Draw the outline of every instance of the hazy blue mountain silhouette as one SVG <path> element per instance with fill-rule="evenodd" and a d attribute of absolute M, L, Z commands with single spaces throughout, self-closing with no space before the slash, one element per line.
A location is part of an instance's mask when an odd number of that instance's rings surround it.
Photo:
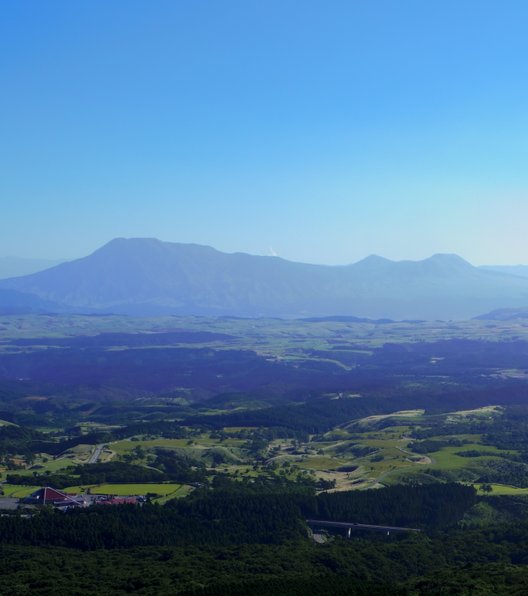
<path fill-rule="evenodd" d="M 497 309 L 488 313 L 482 314 L 474 318 L 480 320 L 507 321 L 523 320 L 528 319 L 528 307 L 524 308 L 513 308 Z"/>
<path fill-rule="evenodd" d="M 325 266 L 291 262 L 277 257 L 255 256 L 242 253 L 226 254 L 207 246 L 161 242 L 155 239 L 115 239 L 88 256 L 30 275 L 0 281 L 0 287 L 32 294 L 44 300 L 62 304 L 74 309 L 144 315 L 167 314 L 302 317 L 346 315 L 361 317 L 402 319 L 469 318 L 497 308 L 523 307 L 528 305 L 528 279 L 474 267 L 456 255 L 435 255 L 422 261 L 392 261 L 374 255 L 354 264 L 345 266 Z"/>

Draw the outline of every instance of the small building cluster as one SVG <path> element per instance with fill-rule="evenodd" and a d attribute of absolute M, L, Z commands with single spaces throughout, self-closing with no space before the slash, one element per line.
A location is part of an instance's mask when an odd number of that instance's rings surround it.
<path fill-rule="evenodd" d="M 64 493 L 50 487 L 43 487 L 21 500 L 22 503 L 28 505 L 37 505 L 44 506 L 49 505 L 62 510 L 79 507 L 87 507 L 87 501 L 83 495 L 76 495 Z"/>
<path fill-rule="evenodd" d="M 96 505 L 103 505 L 107 506 L 128 504 L 131 505 L 144 504 L 148 499 L 144 496 L 124 496 L 108 495 L 74 494 L 61 491 L 48 486 L 40 488 L 24 498 L 19 499 L 9 498 L 0 498 L 0 509 L 15 509 L 21 507 L 37 507 L 50 506 L 58 510 L 64 511 L 75 508 L 81 508 Z"/>
<path fill-rule="evenodd" d="M 106 495 L 96 495 L 93 503 L 104 505 L 108 505 L 137 504 L 142 503 L 146 501 L 146 498 L 142 496 L 132 496 L 122 497 Z"/>

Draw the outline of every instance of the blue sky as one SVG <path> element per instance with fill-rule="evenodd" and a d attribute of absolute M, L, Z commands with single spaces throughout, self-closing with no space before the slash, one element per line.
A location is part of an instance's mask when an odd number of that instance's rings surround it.
<path fill-rule="evenodd" d="M 396 259 L 421 259 L 437 252 L 456 252 L 475 264 L 528 263 L 528 5 L 525 1 L 419 0 L 214 0 L 93 0 L 89 2 L 20 0 L 0 4 L 0 254 L 68 259 L 85 255 L 116 236 L 147 236 L 169 241 L 208 244 L 221 250 L 279 255 L 292 260 L 333 264 L 351 263 L 373 253 Z"/>

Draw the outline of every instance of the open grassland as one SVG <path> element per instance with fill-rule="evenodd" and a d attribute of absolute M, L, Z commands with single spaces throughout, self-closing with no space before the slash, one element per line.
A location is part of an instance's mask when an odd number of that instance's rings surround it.
<path fill-rule="evenodd" d="M 422 409 L 416 409 L 414 410 L 408 410 L 395 412 L 390 414 L 378 415 L 369 416 L 361 419 L 355 422 L 354 421 L 354 425 L 359 425 L 368 426 L 383 420 L 397 418 L 410 418 L 415 421 L 421 420 L 423 417 L 425 411 Z"/>
<path fill-rule="evenodd" d="M 86 452 L 88 456 L 78 455 L 74 452 L 69 452 L 62 456 L 55 458 L 48 454 L 40 454 L 37 456 L 32 464 L 23 469 L 16 470 L 16 474 L 23 475 L 31 475 L 35 472 L 41 475 L 48 472 L 51 473 L 59 472 L 71 466 L 78 464 L 86 463 L 93 448 L 93 446 L 78 446 L 87 448 Z"/>
<path fill-rule="evenodd" d="M 483 490 L 483 485 L 481 484 L 473 484 L 474 487 L 480 495 L 494 495 L 498 496 L 503 495 L 509 495 L 513 496 L 528 495 L 528 488 L 521 488 L 509 485 L 501 484 L 494 484 L 484 485 L 491 488 L 491 490 Z"/>
<path fill-rule="evenodd" d="M 173 449 L 202 450 L 214 447 L 234 448 L 241 447 L 245 442 L 241 439 L 232 438 L 218 439 L 212 438 L 207 433 L 197 437 L 195 436 L 191 439 L 177 439 L 155 438 L 144 439 L 135 437 L 136 438 L 113 442 L 108 444 L 109 449 L 119 455 L 122 455 L 131 452 L 138 447 L 148 450 L 156 448 Z"/>
<path fill-rule="evenodd" d="M 157 438 L 155 439 L 137 439 L 132 440 L 128 439 L 111 443 L 108 445 L 109 449 L 119 455 L 125 454 L 132 451 L 138 447 L 145 449 L 153 449 L 151 448 L 161 447 L 169 449 L 184 449 L 189 447 L 189 441 L 186 439 L 173 439 Z"/>
<path fill-rule="evenodd" d="M 22 498 L 26 497 L 40 488 L 41 487 L 35 486 L 26 486 L 14 485 L 5 483 L 1 485 L 1 487 L 4 493 L 3 497 Z"/>
<path fill-rule="evenodd" d="M 518 451 L 504 450 L 482 442 L 483 438 L 481 434 L 466 432 L 468 420 L 500 415 L 503 409 L 492 406 L 473 410 L 468 410 L 441 415 L 428 416 L 417 410 L 363 418 L 326 433 L 317 440 L 298 444 L 294 450 L 290 441 L 275 441 L 273 461 L 280 466 L 291 466 L 325 480 L 335 481 L 335 488 L 330 490 L 360 489 L 401 482 L 413 478 L 419 482 L 438 482 L 438 473 L 464 473 L 464 469 L 472 476 L 478 475 L 478 469 L 487 463 L 518 456 Z M 412 432 L 414 427 L 427 427 L 430 421 L 434 424 L 448 422 L 450 434 L 429 437 L 433 441 L 458 441 L 459 445 L 448 445 L 430 453 L 417 453 L 412 451 Z M 508 491 L 503 485 L 495 485 L 497 491 Z M 472 451 L 476 452 L 470 457 L 459 454 Z M 465 432 L 456 433 L 458 426 Z M 403 420 L 408 420 L 410 424 L 402 425 Z"/>
<path fill-rule="evenodd" d="M 469 483 L 477 492 L 480 495 L 503 496 L 501 495 L 512 496 L 521 496 L 528 495 L 528 488 L 521 488 L 507 484 L 495 484 Z"/>
<path fill-rule="evenodd" d="M 497 459 L 502 454 L 512 453 L 504 451 L 492 446 L 484 445 L 477 443 L 469 443 L 462 446 L 453 446 L 445 447 L 438 451 L 433 452 L 429 454 L 435 467 L 440 470 L 446 471 L 472 467 L 476 463 L 492 459 Z M 474 457 L 464 457 L 456 454 L 459 452 L 470 451 L 472 450 L 477 451 L 486 455 Z"/>
<path fill-rule="evenodd" d="M 499 415 L 503 412 L 503 408 L 499 406 L 487 406 L 479 408 L 470 410 L 462 410 L 450 413 L 447 417 L 447 421 L 456 421 L 460 418 L 489 418 L 493 416 Z"/>
<path fill-rule="evenodd" d="M 93 494 L 107 494 L 119 496 L 130 496 L 145 495 L 149 493 L 158 495 L 156 501 L 163 502 L 171 498 L 182 497 L 190 493 L 194 489 L 191 486 L 178 483 L 132 483 L 130 484 L 107 484 L 95 485 L 73 486 L 62 489 L 65 493 L 82 493 L 88 490 Z M 0 485 L 4 493 L 3 497 L 23 498 L 38 490 L 39 486 L 23 486 L 4 483 Z"/>
<path fill-rule="evenodd" d="M 327 433 L 324 438 L 335 437 L 333 441 L 329 440 L 301 444 L 292 454 L 284 452 L 290 448 L 288 444 L 282 444 L 280 454 L 273 459 L 279 463 L 288 462 L 299 470 L 310 473 L 314 471 L 317 478 L 335 482 L 335 490 L 357 489 L 378 486 L 386 475 L 395 471 L 412 469 L 432 462 L 427 456 L 412 453 L 407 450 L 410 440 L 402 437 L 409 427 L 389 427 L 381 431 L 356 433 L 353 439 L 344 440 L 344 432 Z"/>
<path fill-rule="evenodd" d="M 513 451 L 508 452 L 489 445 L 484 445 L 480 434 L 456 433 L 458 422 L 466 424 L 469 416 L 475 417 L 501 414 L 493 408 L 483 408 L 479 410 L 450 413 L 442 417 L 450 421 L 450 436 L 440 435 L 432 438 L 436 440 L 458 439 L 462 445 L 444 447 L 432 453 L 416 453 L 412 451 L 412 429 L 417 426 L 427 426 L 428 419 L 437 423 L 441 417 L 437 415 L 429 417 L 419 410 L 400 412 L 387 415 L 364 418 L 305 441 L 296 441 L 289 439 L 277 439 L 270 442 L 266 449 L 263 462 L 258 463 L 243 447 L 244 440 L 229 438 L 221 441 L 206 434 L 193 437 L 192 445 L 185 441 L 174 444 L 194 456 L 198 452 L 208 453 L 211 448 L 222 449 L 239 457 L 219 465 L 217 470 L 235 477 L 277 474 L 293 480 L 299 473 L 328 481 L 335 481 L 334 490 L 371 488 L 403 481 L 407 478 L 427 478 L 432 482 L 439 481 L 428 471 L 456 472 L 467 468 L 472 470 L 478 465 L 491 460 L 498 460 L 502 456 L 515 455 Z M 458 453 L 471 450 L 480 452 L 478 456 L 464 457 Z M 159 445 L 160 440 L 141 442 L 146 448 Z M 410 421 L 407 425 L 402 424 L 403 420 Z M 225 429 L 234 432 L 242 429 Z M 135 444 L 128 442 L 128 449 Z M 209 468 L 213 473 L 216 468 Z"/>
<path fill-rule="evenodd" d="M 111 457 L 117 462 L 157 468 L 162 472 L 171 470 L 161 459 L 166 457 L 185 462 L 193 471 L 202 470 L 204 483 L 217 474 L 226 474 L 234 478 L 264 476 L 293 480 L 324 480 L 319 485 L 320 490 L 364 489 L 402 482 L 434 482 L 452 480 L 477 483 L 491 465 L 496 463 L 522 465 L 520 451 L 502 449 L 486 443 L 486 425 L 503 414 L 503 408 L 490 407 L 429 415 L 421 409 L 403 410 L 348 421 L 320 434 L 270 439 L 268 431 L 242 426 L 218 428 L 208 433 L 192 427 L 185 428 L 186 438 L 165 438 L 147 434 L 107 443 L 99 461 L 106 461 Z M 53 474 L 73 465 L 87 463 L 96 446 L 80 444 L 56 458 L 41 453 L 23 469 L 16 469 L 16 475 Z M 189 489 L 180 484 L 114 484 L 89 487 L 95 492 L 129 495 L 153 492 L 164 498 L 186 494 Z M 492 494 L 507 494 L 516 487 L 508 487 L 506 483 L 515 484 L 515 478 L 495 469 L 495 476 L 487 476 L 498 484 L 493 484 Z M 423 452 L 413 452 L 414 442 L 424 445 Z M 189 477 L 174 475 L 173 479 L 190 482 Z M 24 461 L 18 458 L 13 465 L 24 465 Z M 2 478 L 11 473 L 4 468 Z"/>
<path fill-rule="evenodd" d="M 169 497 L 171 498 L 184 496 L 192 490 L 191 486 L 177 483 L 133 483 L 129 484 L 108 484 L 94 485 L 87 487 L 83 487 L 90 489 L 91 494 L 106 494 L 120 496 L 130 496 L 145 495 L 149 493 L 153 493 L 162 497 Z M 74 488 L 81 488 L 79 487 L 72 487 L 64 490 L 68 491 Z"/>
<path fill-rule="evenodd" d="M 333 458 L 322 456 L 313 456 L 311 457 L 306 457 L 306 459 L 301 459 L 297 463 L 298 467 L 308 470 L 314 470 L 318 471 L 329 470 L 335 470 L 341 466 L 346 465 L 347 461 L 341 459 Z"/>

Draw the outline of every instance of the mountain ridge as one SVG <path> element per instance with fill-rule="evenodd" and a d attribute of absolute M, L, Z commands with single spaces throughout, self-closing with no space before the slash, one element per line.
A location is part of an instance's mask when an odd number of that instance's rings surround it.
<path fill-rule="evenodd" d="M 347 315 L 377 319 L 453 319 L 470 318 L 498 308 L 520 308 L 528 305 L 528 279 L 475 267 L 455 254 L 437 254 L 420 261 L 394 261 L 374 255 L 352 264 L 341 266 L 318 265 L 288 261 L 279 257 L 251 255 L 243 252 L 225 253 L 204 245 L 163 242 L 154 238 L 115 238 L 89 255 L 30 275 L 0 281 L 0 288 L 16 290 L 71 309 L 122 314 L 176 314 L 301 317 Z"/>
<path fill-rule="evenodd" d="M 59 260 L 19 257 L 13 256 L 4 256 L 0 258 L 0 279 L 4 279 L 26 275 L 47 269 L 61 263 L 65 259 Z"/>

